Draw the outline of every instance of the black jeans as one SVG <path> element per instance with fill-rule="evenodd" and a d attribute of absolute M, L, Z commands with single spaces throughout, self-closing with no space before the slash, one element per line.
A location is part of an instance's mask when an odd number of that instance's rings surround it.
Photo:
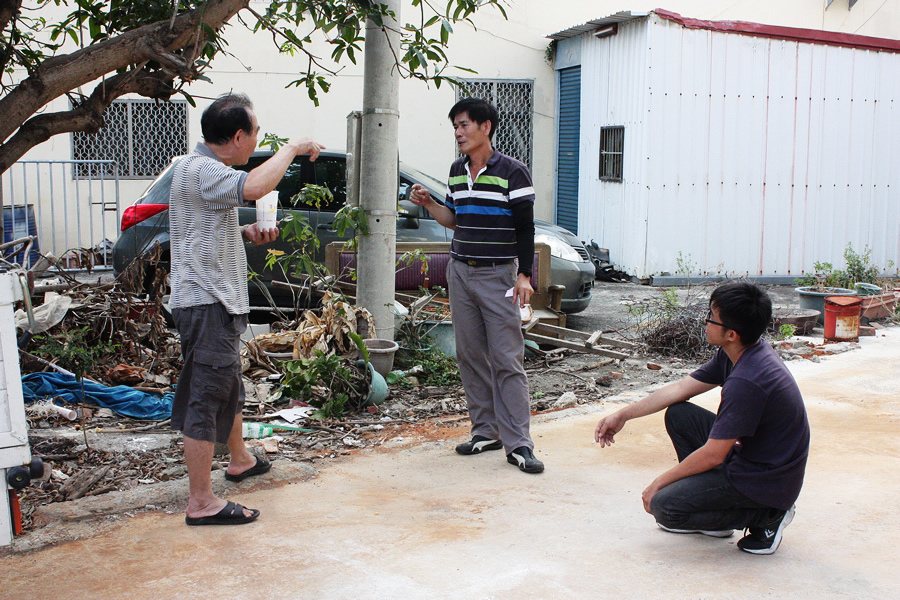
<path fill-rule="evenodd" d="M 651 511 L 659 524 L 672 529 L 713 531 L 754 527 L 764 527 L 779 519 L 785 512 L 758 503 L 741 494 L 727 479 L 721 467 L 681 479 L 660 490 L 651 501 Z M 674 404 L 666 410 L 665 421 L 667 432 L 675 448 L 679 462 L 706 443 L 715 418 L 714 413 L 688 402 Z"/>

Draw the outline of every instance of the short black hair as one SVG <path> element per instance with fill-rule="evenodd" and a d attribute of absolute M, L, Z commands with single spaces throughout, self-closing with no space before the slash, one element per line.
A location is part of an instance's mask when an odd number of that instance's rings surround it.
<path fill-rule="evenodd" d="M 228 93 L 219 97 L 203 111 L 201 118 L 201 129 L 205 142 L 218 145 L 226 144 L 233 138 L 238 131 L 243 130 L 249 134 L 253 133 L 252 120 L 248 111 L 253 109 L 253 104 L 247 95 L 238 93 Z"/>
<path fill-rule="evenodd" d="M 468 114 L 469 118 L 474 122 L 480 125 L 487 121 L 491 121 L 491 128 L 489 134 L 489 139 L 493 140 L 493 136 L 499 125 L 499 115 L 497 110 L 492 104 L 485 100 L 480 98 L 468 97 L 457 102 L 451 109 L 448 116 L 452 124 L 457 115 L 464 112 Z"/>
<path fill-rule="evenodd" d="M 743 281 L 723 284 L 715 289 L 710 296 L 709 306 L 717 308 L 720 318 L 725 326 L 737 332 L 743 344 L 749 346 L 756 343 L 771 323 L 772 317 L 772 302 L 765 290 L 750 282 Z"/>

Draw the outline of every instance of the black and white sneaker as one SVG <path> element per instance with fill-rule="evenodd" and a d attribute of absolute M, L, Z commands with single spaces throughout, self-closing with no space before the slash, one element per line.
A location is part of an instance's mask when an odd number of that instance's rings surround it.
<path fill-rule="evenodd" d="M 507 455 L 507 461 L 511 464 L 516 465 L 522 471 L 528 473 L 541 473 L 544 469 L 543 463 L 536 458 L 530 448 L 526 446 L 522 446 L 517 448 Z"/>
<path fill-rule="evenodd" d="M 657 522 L 658 527 L 668 532 L 680 534 L 701 534 L 712 537 L 721 538 L 727 538 L 732 536 L 735 531 L 730 529 L 724 530 L 690 530 L 670 528 L 663 525 Z"/>
<path fill-rule="evenodd" d="M 480 453 L 484 451 L 497 450 L 502 449 L 503 446 L 501 441 L 491 439 L 476 435 L 470 441 L 457 445 L 455 449 L 458 454 L 465 455 L 471 455 Z"/>
<path fill-rule="evenodd" d="M 791 523 L 795 513 L 795 506 L 792 506 L 783 516 L 779 521 L 773 523 L 766 527 L 754 527 L 748 528 L 748 535 L 739 540 L 737 544 L 738 548 L 746 552 L 761 555 L 769 555 L 774 553 L 779 546 L 782 539 L 784 529 Z"/>

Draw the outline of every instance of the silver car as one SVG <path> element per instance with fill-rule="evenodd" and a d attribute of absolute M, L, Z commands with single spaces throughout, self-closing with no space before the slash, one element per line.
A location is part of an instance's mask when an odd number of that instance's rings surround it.
<path fill-rule="evenodd" d="M 276 189 L 279 193 L 279 220 L 285 210 L 299 211 L 304 214 L 320 241 L 319 255 L 314 258 L 324 263 L 324 249 L 329 242 L 345 240 L 352 232 L 341 238 L 332 226 L 335 214 L 346 202 L 346 157 L 344 153 L 322 152 L 314 163 L 302 155 L 295 159 Z M 159 242 L 163 253 L 163 267 L 168 269 L 169 251 L 168 207 L 172 173 L 171 164 L 123 214 L 120 235 L 114 245 L 112 253 L 115 274 L 121 273 L 135 257 L 139 256 Z M 595 270 L 583 245 L 572 233 L 561 227 L 541 221 L 535 221 L 535 241 L 547 244 L 551 252 L 551 285 L 565 285 L 561 307 L 564 312 L 575 313 L 585 310 L 590 303 Z M 425 209 L 407 200 L 412 185 L 418 183 L 428 188 L 434 197 L 443 202 L 446 185 L 442 181 L 400 163 L 398 196 L 400 207 L 397 222 L 397 242 L 424 242 L 449 241 L 453 233 L 432 219 Z M 262 247 L 246 244 L 248 267 L 267 284 L 276 274 L 264 267 L 268 249 L 292 250 L 280 237 L 275 243 Z M 290 204 L 290 200 L 307 184 L 327 185 L 334 195 L 334 203 L 317 208 Z M 293 301 L 291 294 L 281 288 L 266 286 L 278 305 L 290 306 Z M 254 153 L 247 165 L 235 168 L 249 171 L 270 157 L 272 152 L 263 151 Z M 239 209 L 239 223 L 252 224 L 256 218 L 253 206 Z M 255 285 L 250 285 L 251 305 L 268 305 L 262 294 Z"/>

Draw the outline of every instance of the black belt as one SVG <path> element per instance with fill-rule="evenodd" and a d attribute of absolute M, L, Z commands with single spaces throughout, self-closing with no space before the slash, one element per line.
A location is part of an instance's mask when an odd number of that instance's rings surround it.
<path fill-rule="evenodd" d="M 504 265 L 508 265 L 514 261 L 511 259 L 500 260 L 480 259 L 457 259 L 460 260 L 469 266 L 476 267 L 492 267 Z"/>

